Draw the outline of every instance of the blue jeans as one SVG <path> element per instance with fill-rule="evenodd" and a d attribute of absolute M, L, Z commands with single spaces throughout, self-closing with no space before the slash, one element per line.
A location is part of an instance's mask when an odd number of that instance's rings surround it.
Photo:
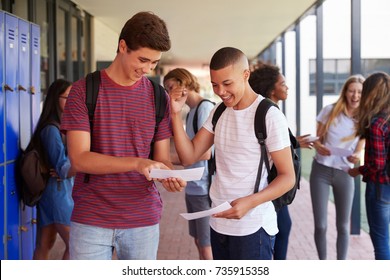
<path fill-rule="evenodd" d="M 371 182 L 367 182 L 365 199 L 366 197 L 366 209 L 368 222 L 369 226 L 370 236 L 374 247 L 375 259 L 380 260 L 390 260 L 390 243 L 389 234 L 390 212 L 390 184 L 380 184 Z"/>
<path fill-rule="evenodd" d="M 288 207 L 287 205 L 278 210 L 277 215 L 277 222 L 279 231 L 276 235 L 274 248 L 274 252 L 273 256 L 274 260 L 286 260 L 290 231 L 292 226 L 292 222 L 289 214 Z"/>
<path fill-rule="evenodd" d="M 213 257 L 214 260 L 272 260 L 274 244 L 275 242 L 275 236 L 270 236 L 262 227 L 255 233 L 245 236 L 231 236 L 218 233 L 211 228 L 211 242 Z"/>
<path fill-rule="evenodd" d="M 104 228 L 71 222 L 69 247 L 70 245 L 70 259 L 75 260 L 111 260 L 115 248 L 118 260 L 155 260 L 157 257 L 157 253 L 159 238 L 159 224 L 151 226 L 137 228 L 123 229 L 112 229 Z"/>

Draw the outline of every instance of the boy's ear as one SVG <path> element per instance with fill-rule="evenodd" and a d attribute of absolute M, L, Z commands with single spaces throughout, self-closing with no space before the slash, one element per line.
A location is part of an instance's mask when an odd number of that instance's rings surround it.
<path fill-rule="evenodd" d="M 245 69 L 247 70 L 244 70 L 244 76 L 245 80 L 249 80 L 250 74 L 250 73 L 249 69 Z"/>
<path fill-rule="evenodd" d="M 119 42 L 119 43 L 118 47 L 119 51 L 123 53 L 123 52 L 127 52 L 127 45 L 125 41 L 126 40 L 121 39 Z"/>

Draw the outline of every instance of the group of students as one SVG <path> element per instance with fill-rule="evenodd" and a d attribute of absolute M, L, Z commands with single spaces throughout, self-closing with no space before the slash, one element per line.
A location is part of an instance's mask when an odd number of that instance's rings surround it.
<path fill-rule="evenodd" d="M 276 213 L 272 201 L 293 187 L 295 176 L 291 158 L 287 119 L 277 107 L 271 107 L 266 116 L 267 138 L 265 142 L 271 163 L 278 171 L 277 177 L 268 184 L 264 167 L 258 193 L 253 192 L 261 153 L 257 139 L 253 131 L 255 114 L 258 104 L 266 97 L 277 103 L 287 98 L 288 87 L 278 68 L 270 65 L 261 65 L 252 72 L 244 52 L 232 47 L 225 47 L 215 52 L 210 61 L 210 75 L 213 91 L 227 107 L 214 128 L 212 119 L 217 107 L 205 101 L 197 108 L 202 99 L 196 78 L 185 69 L 174 69 L 163 78 L 168 95 L 165 116 L 156 128 L 153 84 L 144 76 L 152 72 L 163 54 L 172 47 L 165 22 L 153 13 L 141 11 L 128 20 L 120 33 L 116 57 L 111 65 L 101 71 L 101 81 L 94 119 L 92 139 L 87 108 L 85 104 L 85 78 L 71 84 L 62 80 L 55 81 L 48 91 L 39 122 L 33 137 L 40 140 L 50 163 L 52 177 L 38 206 L 39 229 L 34 259 L 46 259 L 58 232 L 66 245 L 64 259 L 112 259 L 114 250 L 118 259 L 156 259 L 159 239 L 159 225 L 162 209 L 162 202 L 154 180 L 158 180 L 168 192 L 180 192 L 185 190 L 188 211 L 193 212 L 217 206 L 228 201 L 232 208 L 203 219 L 190 222 L 190 233 L 194 238 L 201 259 L 285 259 L 291 222 L 286 206 Z M 388 174 L 390 150 L 390 77 L 384 73 L 374 73 L 363 82 L 362 77 L 355 76 L 347 81 L 337 102 L 324 108 L 317 117 L 319 141 L 306 141 L 306 135 L 297 137 L 300 147 L 317 149 L 310 181 L 315 224 L 315 240 L 320 260 L 326 258 L 326 208 L 330 184 L 334 190 L 337 215 L 337 258 L 346 258 L 353 187 L 353 177 L 362 174 L 367 183 L 366 202 L 368 221 L 376 259 L 389 259 L 390 178 Z M 216 171 L 209 189 L 206 173 L 200 182 L 186 182 L 179 178 L 150 178 L 151 169 L 173 169 L 170 157 L 170 142 L 172 137 L 181 163 L 186 167 L 205 166 L 213 149 L 216 155 Z M 342 147 L 354 152 L 352 156 L 345 158 L 331 155 L 328 146 Z M 365 138 L 365 164 L 358 168 L 351 168 L 357 163 L 364 143 Z M 183 125 L 182 112 L 185 103 L 191 108 L 185 130 Z M 199 131 L 195 134 L 191 124 L 197 109 Z M 61 123 L 60 130 L 49 123 L 53 120 Z M 153 155 L 149 156 L 153 141 Z M 85 174 L 89 174 L 89 180 L 85 180 Z"/>

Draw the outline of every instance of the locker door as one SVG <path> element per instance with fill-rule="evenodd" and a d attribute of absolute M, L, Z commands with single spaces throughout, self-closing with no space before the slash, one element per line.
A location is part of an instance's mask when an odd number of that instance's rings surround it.
<path fill-rule="evenodd" d="M 35 129 L 37 125 L 41 111 L 41 85 L 40 81 L 41 77 L 41 70 L 40 59 L 41 61 L 40 52 L 40 26 L 32 23 L 30 25 L 31 28 L 30 31 L 31 40 L 30 38 L 31 60 L 30 69 L 31 77 L 31 86 L 30 90 L 31 96 L 32 113 L 31 124 L 32 134 Z M 33 226 L 33 240 L 36 240 L 36 234 L 37 228 L 36 223 L 37 219 L 36 206 L 32 210 L 32 220 L 31 222 Z M 33 248 L 35 248 L 35 244 L 34 242 Z"/>
<path fill-rule="evenodd" d="M 15 260 L 20 259 L 20 247 L 19 224 L 19 199 L 17 194 L 17 190 L 15 174 L 15 163 L 5 164 L 6 182 L 6 219 L 6 223 L 7 255 L 7 259 Z"/>
<path fill-rule="evenodd" d="M 2 207 L 0 209 L 0 220 L 1 224 L 0 229 L 0 235 L 4 241 L 4 224 L 5 226 L 4 219 L 5 208 L 4 203 L 5 196 L 4 189 L 4 166 L 1 162 L 0 164 L 0 199 L 1 199 L 3 203 L 1 203 Z M 1 242 L 0 245 L 0 259 L 3 260 L 5 259 L 5 246 L 4 242 Z"/>
<path fill-rule="evenodd" d="M 31 137 L 31 125 L 32 121 L 31 108 L 31 96 L 29 91 L 30 87 L 30 24 L 22 19 L 19 19 L 18 28 L 18 40 L 19 44 L 18 53 L 18 81 L 19 107 L 19 118 L 20 122 L 19 126 L 20 132 L 20 149 L 26 149 Z M 33 255 L 34 243 L 33 237 L 32 210 L 29 206 L 24 209 L 21 206 L 21 219 L 20 230 L 22 259 L 32 259 Z"/>
<path fill-rule="evenodd" d="M 5 123 L 4 116 L 4 107 L 5 97 L 3 89 L 4 79 L 4 25 L 4 12 L 0 11 L 0 119 L 1 127 L 4 128 Z M 0 153 L 0 164 L 4 162 L 5 161 L 4 150 L 4 130 L 5 129 L 0 129 L 0 146 L 1 144 Z M 1 217 L 0 220 L 1 222 Z"/>
<path fill-rule="evenodd" d="M 40 64 L 40 27 L 35 24 L 31 24 L 31 33 L 30 31 L 31 39 L 31 87 L 30 91 L 32 95 L 32 130 L 34 130 L 38 122 L 39 117 L 41 112 L 41 94 L 40 73 L 41 69 Z"/>
<path fill-rule="evenodd" d="M 6 161 L 13 160 L 17 158 L 19 147 L 19 96 L 17 92 L 17 78 L 18 56 L 18 32 L 17 28 L 18 24 L 18 19 L 10 14 L 5 14 L 5 83 L 4 87 L 5 91 L 5 112 L 6 130 L 5 134 L 6 154 Z"/>
<path fill-rule="evenodd" d="M 30 87 L 30 30 L 30 24 L 22 19 L 19 19 L 18 32 L 18 43 L 19 41 L 18 49 L 18 77 L 17 81 L 18 85 L 19 105 L 20 135 L 20 148 L 25 149 L 29 142 L 31 135 L 31 102 L 30 93 L 27 91 Z"/>
<path fill-rule="evenodd" d="M 4 152 L 4 122 L 5 124 L 4 117 L 4 102 L 5 98 L 3 89 L 4 75 L 3 68 L 4 70 L 4 12 L 0 11 L 0 121 L 1 125 L 0 134 L 0 146 L 1 144 L 0 153 L 0 200 L 2 201 L 0 209 L 0 235 L 3 241 L 4 239 L 4 235 L 5 227 L 4 229 L 5 222 L 4 217 L 5 211 L 5 207 L 4 200 L 5 202 L 4 181 L 4 159 L 5 161 Z M 5 249 L 4 242 L 0 242 L 0 259 L 3 260 L 5 259 Z"/>

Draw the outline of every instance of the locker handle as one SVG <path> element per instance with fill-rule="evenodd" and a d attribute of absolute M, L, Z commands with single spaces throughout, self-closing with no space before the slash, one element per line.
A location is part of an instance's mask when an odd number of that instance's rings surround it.
<path fill-rule="evenodd" d="M 28 230 L 29 229 L 25 226 L 20 226 L 20 230 L 23 232 L 27 232 Z"/>
<path fill-rule="evenodd" d="M 5 84 L 4 87 L 5 91 L 8 91 L 6 90 L 13 92 L 13 90 L 9 85 Z"/>
<path fill-rule="evenodd" d="M 36 93 L 35 88 L 34 86 L 31 86 L 30 89 L 31 94 L 35 94 Z"/>
<path fill-rule="evenodd" d="M 37 224 L 37 219 L 32 219 L 31 222 L 31 224 Z"/>
<path fill-rule="evenodd" d="M 26 88 L 25 89 L 22 85 L 18 85 L 18 90 L 21 91 L 27 91 Z"/>

